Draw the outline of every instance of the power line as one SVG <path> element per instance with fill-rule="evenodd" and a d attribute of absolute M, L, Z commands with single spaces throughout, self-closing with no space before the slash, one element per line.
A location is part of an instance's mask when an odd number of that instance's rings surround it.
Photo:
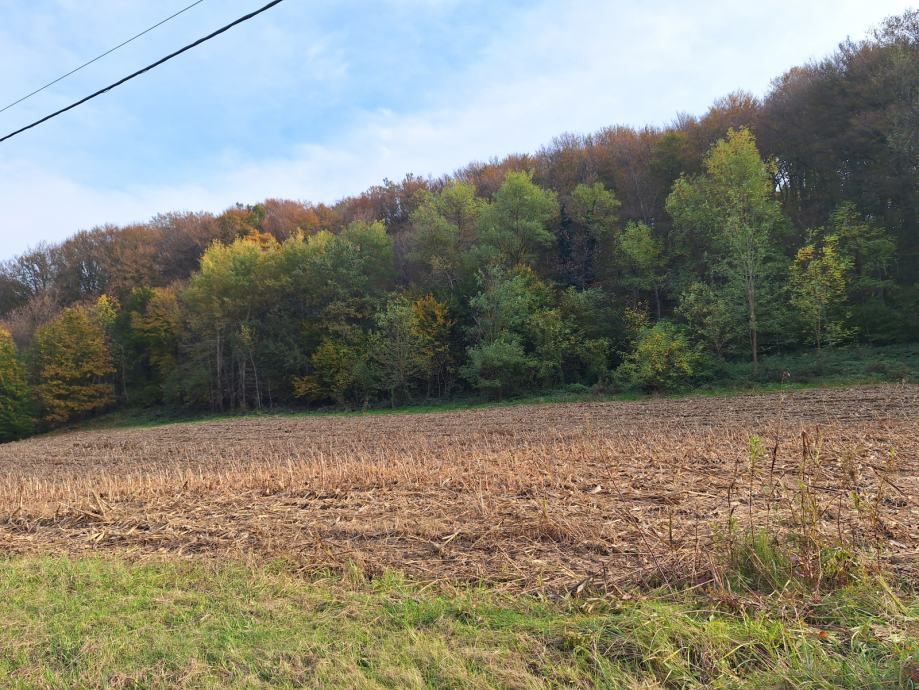
<path fill-rule="evenodd" d="M 202 3 L 205 0 L 198 0 L 132 37 L 89 61 L 84 63 L 72 70 L 35 90 L 19 99 L 0 109 L 0 114 L 48 88 L 112 53 L 125 46 Z"/>
<path fill-rule="evenodd" d="M 199 39 L 118 81 L 68 106 L 46 116 L 1 138 L 0 143 L 37 126 L 73 109 L 103 94 L 108 92 L 137 77 L 202 44 L 240 24 L 245 22 L 263 13 L 284 1 L 282 0 L 274 0 L 264 6 L 240 18 L 204 37 Z"/>

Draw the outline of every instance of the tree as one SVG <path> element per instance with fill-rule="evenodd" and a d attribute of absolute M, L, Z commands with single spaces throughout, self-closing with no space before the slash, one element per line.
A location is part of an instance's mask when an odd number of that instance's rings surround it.
<path fill-rule="evenodd" d="M 591 185 L 580 184 L 572 191 L 568 206 L 568 211 L 572 219 L 585 227 L 593 238 L 599 242 L 606 242 L 612 239 L 615 233 L 618 220 L 618 214 L 621 204 L 613 192 L 609 190 L 599 181 Z"/>
<path fill-rule="evenodd" d="M 628 224 L 618 239 L 618 243 L 624 270 L 623 284 L 637 292 L 642 291 L 653 293 L 655 301 L 657 315 L 660 319 L 662 310 L 660 295 L 660 282 L 664 267 L 664 252 L 662 243 L 654 237 L 651 228 L 643 222 L 633 222 Z"/>
<path fill-rule="evenodd" d="M 834 237 L 834 249 L 847 262 L 851 277 L 848 286 L 852 298 L 859 301 L 883 296 L 884 291 L 892 287 L 893 282 L 890 278 L 890 267 L 896 251 L 896 243 L 888 231 L 862 216 L 852 202 L 845 202 L 830 214 L 828 233 Z"/>
<path fill-rule="evenodd" d="M 551 303 L 551 292 L 529 267 L 519 267 L 512 272 L 500 267 L 491 267 L 478 274 L 479 292 L 469 300 L 473 323 L 466 330 L 470 344 L 467 349 L 468 361 L 461 374 L 477 388 L 499 397 L 522 387 L 531 381 L 539 366 L 532 355 L 533 341 L 531 327 Z"/>
<path fill-rule="evenodd" d="M 213 409 L 262 407 L 263 382 L 260 377 L 257 352 L 263 330 L 259 328 L 259 323 L 277 296 L 279 280 L 286 280 L 278 274 L 280 247 L 273 236 L 256 233 L 237 239 L 230 245 L 214 243 L 202 258 L 200 270 L 194 275 L 181 297 L 187 311 L 186 354 L 183 388 L 186 401 L 198 404 L 208 402 Z"/>
<path fill-rule="evenodd" d="M 452 384 L 453 366 L 453 358 L 451 352 L 451 337 L 455 321 L 450 317 L 447 305 L 439 301 L 433 295 L 429 294 L 413 301 L 412 305 L 416 327 L 420 334 L 427 381 L 427 396 L 429 397 L 434 393 L 439 396 L 446 394 Z"/>
<path fill-rule="evenodd" d="M 489 342 L 484 342 L 472 347 L 468 351 L 468 362 L 463 368 L 463 375 L 479 390 L 500 399 L 505 394 L 520 388 L 532 375 L 536 365 L 532 358 L 526 354 L 519 337 L 511 334 L 504 334 Z"/>
<path fill-rule="evenodd" d="M 701 356 L 697 348 L 693 347 L 680 329 L 668 321 L 659 321 L 653 326 L 645 328 L 640 335 L 633 351 L 628 354 L 616 372 L 618 378 L 628 386 L 654 392 L 678 390 L 686 385 L 698 372 Z"/>
<path fill-rule="evenodd" d="M 697 282 L 690 285 L 682 295 L 676 311 L 683 319 L 697 342 L 705 343 L 711 352 L 719 357 L 724 357 L 728 347 L 738 336 L 736 319 L 732 316 L 731 307 L 722 293 L 705 283 Z"/>
<path fill-rule="evenodd" d="M 850 309 L 850 323 L 861 339 L 871 342 L 892 342 L 904 339 L 904 333 L 908 333 L 910 317 L 904 318 L 904 313 L 908 314 L 912 311 L 902 305 L 896 310 L 897 299 L 902 293 L 893 279 L 893 272 L 896 253 L 896 242 L 888 230 L 860 214 L 854 204 L 847 202 L 842 204 L 832 212 L 825 232 L 837 238 L 836 247 L 839 257 L 847 263 L 846 280 L 846 296 Z"/>
<path fill-rule="evenodd" d="M 558 302 L 561 317 L 571 330 L 574 340 L 573 348 L 565 354 L 565 380 L 594 384 L 606 381 L 611 364 L 611 357 L 625 346 L 625 327 L 622 310 L 608 294 L 598 288 L 579 290 L 569 288 L 560 294 Z"/>
<path fill-rule="evenodd" d="M 115 372 L 105 330 L 94 311 L 85 307 L 78 306 L 66 309 L 56 318 L 40 328 L 36 334 L 34 351 L 39 382 L 36 391 L 47 423 L 60 423 L 101 410 L 114 403 L 115 399 L 111 377 Z"/>
<path fill-rule="evenodd" d="M 370 352 L 371 360 L 377 371 L 381 387 L 388 392 L 391 407 L 409 395 L 413 385 L 427 376 L 431 365 L 427 340 L 420 327 L 418 314 L 412 302 L 404 296 L 398 296 L 388 302 L 384 309 L 377 313 L 375 320 L 375 328 L 370 337 Z"/>
<path fill-rule="evenodd" d="M 59 263 L 59 252 L 57 248 L 42 243 L 29 251 L 6 264 L 4 269 L 21 287 L 27 297 L 33 297 L 51 291 L 55 286 L 60 268 Z"/>
<path fill-rule="evenodd" d="M 25 437 L 33 430 L 34 422 L 32 414 L 30 397 L 26 377 L 25 367 L 19 359 L 16 346 L 10 333 L 5 328 L 0 328 L 0 442 L 6 442 Z"/>
<path fill-rule="evenodd" d="M 310 358 L 310 373 L 294 378 L 293 385 L 296 396 L 313 401 L 332 399 L 338 406 L 345 406 L 350 399 L 356 403 L 363 392 L 366 401 L 369 387 L 367 348 L 363 342 L 347 343 L 340 339 L 325 338 L 313 352 Z"/>
<path fill-rule="evenodd" d="M 821 243 L 813 242 L 798 250 L 791 271 L 792 304 L 799 310 L 811 329 L 818 354 L 824 342 L 835 342 L 842 338 L 845 332 L 843 319 L 841 313 L 846 294 L 846 275 L 849 269 L 849 262 L 838 253 L 838 236 L 828 234 Z"/>
<path fill-rule="evenodd" d="M 394 259 L 395 255 L 393 242 L 387 233 L 385 224 L 381 222 L 366 223 L 356 222 L 349 225 L 340 235 L 340 242 L 348 246 L 356 253 L 359 275 L 364 278 L 360 284 L 369 290 L 384 291 L 390 289 L 395 276 L 395 268 Z"/>
<path fill-rule="evenodd" d="M 667 207 L 677 224 L 692 235 L 699 235 L 701 247 L 711 247 L 718 257 L 716 270 L 728 282 L 741 289 L 735 291 L 743 296 L 752 360 L 756 365 L 759 355 L 759 337 L 763 308 L 762 299 L 764 283 L 769 282 L 770 259 L 774 252 L 774 234 L 782 219 L 781 209 L 773 194 L 773 168 L 761 159 L 753 134 L 747 129 L 729 131 L 726 139 L 720 140 L 713 146 L 704 162 L 705 173 L 699 177 L 679 179 L 667 201 Z"/>
<path fill-rule="evenodd" d="M 621 204 L 615 194 L 598 182 L 591 185 L 579 184 L 574 188 L 564 210 L 571 221 L 566 237 L 568 245 L 567 252 L 570 256 L 570 272 L 574 275 L 576 284 L 582 289 L 593 280 L 597 271 L 609 267 L 615 242 L 619 211 Z"/>
<path fill-rule="evenodd" d="M 182 315 L 177 292 L 174 288 L 136 288 L 132 294 L 130 308 L 126 310 L 127 323 L 122 336 L 127 351 L 135 366 L 131 383 L 146 389 L 142 399 L 152 402 L 161 402 L 171 394 L 176 384 L 174 377 L 179 361 L 179 344 L 182 331 Z"/>
<path fill-rule="evenodd" d="M 527 387 L 556 385 L 564 382 L 566 363 L 582 355 L 596 364 L 597 347 L 604 345 L 598 341 L 587 345 L 583 336 L 555 305 L 557 301 L 554 291 L 527 266 L 518 266 L 513 272 L 496 266 L 479 273 L 479 292 L 469 300 L 473 323 L 467 330 L 468 344 L 467 353 L 469 360 L 461 373 L 473 386 L 498 397 Z"/>
<path fill-rule="evenodd" d="M 422 192 L 422 200 L 411 216 L 411 224 L 406 238 L 407 258 L 423 272 L 423 284 L 438 289 L 455 290 L 465 272 L 464 255 L 474 240 L 474 230 L 485 202 L 476 197 L 474 186 L 453 180 L 437 194 L 428 191 Z"/>
<path fill-rule="evenodd" d="M 510 172 L 495 195 L 494 202 L 481 212 L 478 230 L 478 238 L 481 244 L 490 249 L 495 257 L 507 267 L 522 263 L 533 263 L 541 251 L 555 242 L 555 237 L 548 228 L 548 223 L 559 215 L 559 206 L 555 192 L 542 189 L 535 184 L 530 173 Z"/>

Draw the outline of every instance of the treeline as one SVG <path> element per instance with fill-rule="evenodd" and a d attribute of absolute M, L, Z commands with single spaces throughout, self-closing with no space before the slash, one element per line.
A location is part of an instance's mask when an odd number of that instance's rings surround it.
<path fill-rule="evenodd" d="M 714 374 L 720 361 L 845 342 L 886 343 L 919 339 L 919 108 L 919 12 L 889 19 L 868 41 L 843 44 L 832 57 L 785 73 L 762 102 L 741 92 L 720 100 L 701 118 L 683 117 L 665 129 L 610 128 L 589 136 L 564 136 L 539 152 L 470 166 L 440 180 L 405 177 L 330 206 L 275 200 L 222 213 L 161 215 L 147 224 L 83 231 L 58 246 L 43 245 L 2 265 L 0 275 L 0 440 L 116 406 L 177 405 L 221 411 L 301 404 L 361 407 L 383 401 L 394 404 L 472 392 L 495 397 L 571 384 L 612 388 L 673 389 Z"/>

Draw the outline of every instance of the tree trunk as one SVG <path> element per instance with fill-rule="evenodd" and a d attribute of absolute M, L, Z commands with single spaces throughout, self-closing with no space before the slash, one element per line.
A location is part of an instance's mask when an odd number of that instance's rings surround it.
<path fill-rule="evenodd" d="M 752 275 L 748 274 L 746 281 L 746 286 L 749 314 L 749 323 L 751 342 L 752 356 L 752 360 L 755 370 L 758 363 L 758 336 L 757 309 L 754 280 Z"/>
<path fill-rule="evenodd" d="M 222 376 L 222 352 L 220 331 L 218 329 L 216 340 L 216 407 L 218 411 L 223 411 L 223 399 Z"/>
<path fill-rule="evenodd" d="M 255 397 L 256 407 L 259 411 L 262 408 L 260 387 L 254 354 L 250 349 L 249 356 L 250 354 L 250 361 L 252 365 L 255 390 Z"/>

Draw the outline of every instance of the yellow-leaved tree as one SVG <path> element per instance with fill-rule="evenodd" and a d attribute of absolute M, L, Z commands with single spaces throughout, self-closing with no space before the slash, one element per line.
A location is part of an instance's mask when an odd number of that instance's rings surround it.
<path fill-rule="evenodd" d="M 36 391 L 46 422 L 62 423 L 108 407 L 115 402 L 112 376 L 115 372 L 104 321 L 108 314 L 108 302 L 101 304 L 101 315 L 94 309 L 78 306 L 65 309 L 54 319 L 40 328 L 35 336 L 35 356 L 39 384 Z"/>
<path fill-rule="evenodd" d="M 838 236 L 828 234 L 821 243 L 813 242 L 799 249 L 791 268 L 791 300 L 810 327 L 818 353 L 825 343 L 834 344 L 846 336 L 843 308 L 847 287 L 847 274 L 850 268 L 850 261 L 838 252 Z"/>

